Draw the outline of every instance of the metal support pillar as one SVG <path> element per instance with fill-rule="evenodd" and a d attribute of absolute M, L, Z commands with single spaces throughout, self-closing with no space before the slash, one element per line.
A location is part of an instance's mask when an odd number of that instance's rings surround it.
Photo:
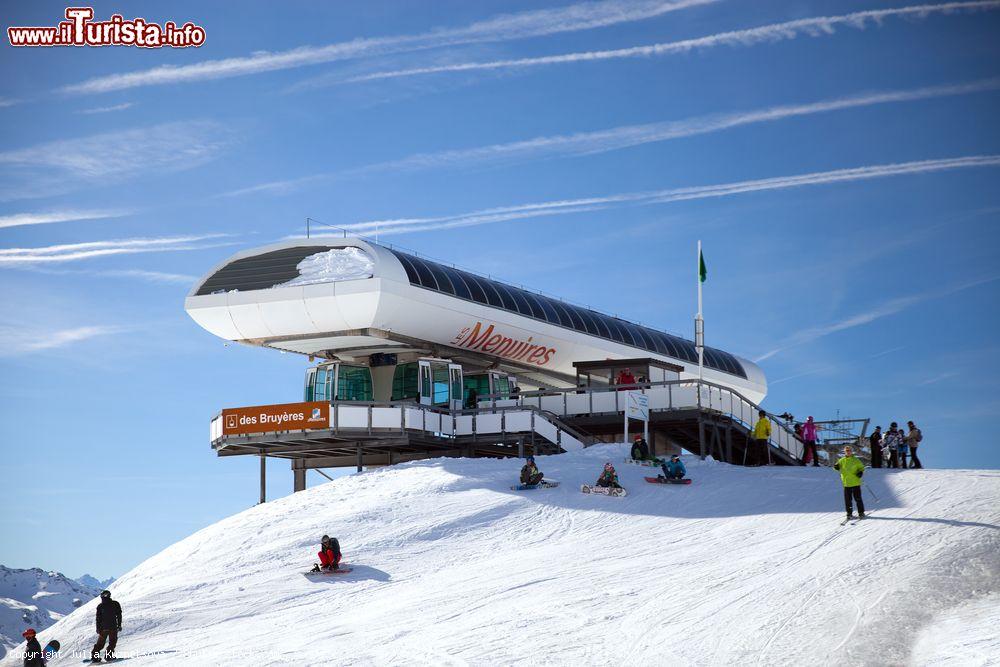
<path fill-rule="evenodd" d="M 699 407 L 698 422 L 699 446 L 699 453 L 700 459 L 704 460 L 706 457 L 704 424 L 702 414 Z"/>
<path fill-rule="evenodd" d="M 362 447 L 359 443 L 357 446 L 357 472 L 363 472 L 363 451 Z"/>
<path fill-rule="evenodd" d="M 295 465 L 298 461 L 293 461 L 293 492 L 298 492 L 306 490 L 306 476 L 307 470 L 304 468 L 296 468 Z"/>
<path fill-rule="evenodd" d="M 260 494 L 259 503 L 262 504 L 266 502 L 266 456 L 263 449 L 260 452 Z"/>

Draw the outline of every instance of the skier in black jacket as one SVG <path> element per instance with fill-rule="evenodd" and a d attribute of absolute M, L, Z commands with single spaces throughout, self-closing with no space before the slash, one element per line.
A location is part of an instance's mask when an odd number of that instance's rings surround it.
<path fill-rule="evenodd" d="M 118 635 L 122 627 L 122 612 L 120 604 L 116 601 L 112 600 L 110 591 L 104 590 L 101 594 L 101 601 L 96 610 L 96 628 L 98 635 L 98 639 L 92 651 L 91 663 L 101 663 L 101 652 L 107 639 L 108 646 L 105 658 L 110 661 L 114 659 L 114 652 L 117 642 Z"/>
<path fill-rule="evenodd" d="M 24 654 L 23 663 L 23 667 L 43 667 L 45 663 L 42 657 L 42 649 L 36 637 L 36 632 L 33 628 L 29 628 L 21 634 L 27 641 Z"/>
<path fill-rule="evenodd" d="M 882 434 L 880 426 L 876 426 L 875 430 L 869 438 L 871 457 L 871 468 L 881 468 L 883 463 L 882 444 Z"/>

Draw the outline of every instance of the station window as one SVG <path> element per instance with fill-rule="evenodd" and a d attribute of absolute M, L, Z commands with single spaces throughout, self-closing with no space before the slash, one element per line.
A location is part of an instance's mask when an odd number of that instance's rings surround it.
<path fill-rule="evenodd" d="M 470 394 L 471 391 L 475 391 L 477 397 L 482 397 L 490 394 L 489 377 L 485 374 L 477 374 L 475 375 L 464 375 L 463 380 L 464 389 L 463 394 L 463 405 L 468 406 Z"/>
<path fill-rule="evenodd" d="M 371 375 L 369 367 L 360 367 L 340 365 L 337 382 L 337 400 L 354 401 L 371 401 L 373 396 Z"/>
<path fill-rule="evenodd" d="M 449 401 L 449 368 L 445 365 L 432 366 L 433 389 L 432 402 L 435 405 L 447 405 Z"/>
<path fill-rule="evenodd" d="M 416 399 L 419 397 L 418 390 L 418 364 L 415 362 L 411 362 L 397 365 L 394 370 L 391 401 L 399 401 L 409 399 Z"/>

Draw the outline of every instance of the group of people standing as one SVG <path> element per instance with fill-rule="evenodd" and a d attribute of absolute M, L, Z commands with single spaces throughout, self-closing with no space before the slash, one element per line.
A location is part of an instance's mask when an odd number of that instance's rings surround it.
<path fill-rule="evenodd" d="M 922 439 L 922 431 L 911 421 L 907 421 L 908 432 L 898 427 L 897 422 L 892 422 L 888 430 L 883 434 L 881 426 L 877 426 L 869 439 L 871 455 L 871 468 L 923 468 L 922 464 L 918 456 L 918 449 Z"/>

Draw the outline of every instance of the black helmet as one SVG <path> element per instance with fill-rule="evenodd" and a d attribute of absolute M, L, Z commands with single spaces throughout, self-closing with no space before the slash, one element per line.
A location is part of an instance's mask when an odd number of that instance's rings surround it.
<path fill-rule="evenodd" d="M 325 543 L 330 542 L 330 538 L 331 539 L 328 535 L 323 535 L 321 539 L 321 543 Z"/>
<path fill-rule="evenodd" d="M 110 599 L 111 597 L 111 592 L 108 590 L 103 590 L 99 596 L 103 599 Z"/>
<path fill-rule="evenodd" d="M 679 460 L 679 455 L 675 454 L 670 458 L 673 460 Z"/>
<path fill-rule="evenodd" d="M 534 462 L 534 457 L 529 455 L 529 456 L 526 457 L 526 461 L 533 462 Z"/>

